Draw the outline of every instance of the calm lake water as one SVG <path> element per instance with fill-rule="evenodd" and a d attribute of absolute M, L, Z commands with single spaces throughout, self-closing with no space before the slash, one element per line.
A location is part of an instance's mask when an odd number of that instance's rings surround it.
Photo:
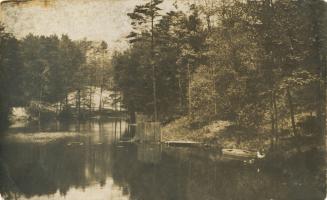
<path fill-rule="evenodd" d="M 289 162 L 282 161 L 249 163 L 222 157 L 216 149 L 169 147 L 163 145 L 129 144 L 119 142 L 127 127 L 125 122 L 112 120 L 104 122 L 90 122 L 83 124 L 64 124 L 55 123 L 44 125 L 41 129 L 31 126 L 18 125 L 9 129 L 0 145 L 0 193 L 8 199 L 54 200 L 153 200 L 323 200 L 325 195 L 325 180 L 321 158 L 319 154 L 308 153 L 300 155 Z"/>

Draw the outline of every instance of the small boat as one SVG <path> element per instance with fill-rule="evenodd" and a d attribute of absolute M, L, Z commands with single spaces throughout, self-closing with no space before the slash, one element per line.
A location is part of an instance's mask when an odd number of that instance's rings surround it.
<path fill-rule="evenodd" d="M 236 157 L 241 158 L 255 158 L 257 157 L 257 153 L 256 152 L 240 149 L 222 149 L 222 154 L 226 156 Z"/>

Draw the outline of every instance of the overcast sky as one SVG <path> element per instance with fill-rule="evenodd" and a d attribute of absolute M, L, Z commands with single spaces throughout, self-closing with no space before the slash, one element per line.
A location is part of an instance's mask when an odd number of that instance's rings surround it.
<path fill-rule="evenodd" d="M 74 39 L 81 39 L 86 38 L 90 40 L 103 40 L 107 41 L 111 49 L 118 49 L 125 48 L 127 44 L 124 38 L 131 30 L 130 21 L 126 14 L 133 11 L 134 6 L 141 3 L 145 0 L 34 0 L 24 3 L 17 4 L 11 3 L 1 3 L 1 20 L 5 25 L 8 31 L 14 33 L 19 39 L 30 33 L 40 35 L 63 34 L 67 34 Z M 167 1 L 162 7 L 166 10 L 172 9 L 172 0 Z"/>

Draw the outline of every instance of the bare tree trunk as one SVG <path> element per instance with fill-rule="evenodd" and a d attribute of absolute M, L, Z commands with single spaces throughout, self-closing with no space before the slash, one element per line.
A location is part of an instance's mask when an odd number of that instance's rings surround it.
<path fill-rule="evenodd" d="M 275 141 L 277 146 L 279 139 L 279 131 L 278 116 L 278 110 L 277 106 L 276 95 L 274 91 L 273 93 L 273 106 L 274 110 L 275 126 Z"/>
<path fill-rule="evenodd" d="M 293 133 L 294 136 L 298 136 L 296 128 L 295 120 L 294 111 L 294 107 L 292 98 L 291 93 L 289 87 L 287 89 L 287 96 L 289 105 L 290 113 L 291 121 L 292 125 Z"/>
<path fill-rule="evenodd" d="M 122 125 L 122 119 L 120 117 L 119 122 L 119 134 L 121 138 Z"/>
<path fill-rule="evenodd" d="M 191 85 L 191 75 L 190 66 L 188 62 L 187 66 L 188 76 L 188 112 L 189 118 L 191 117 L 192 101 Z"/>
<path fill-rule="evenodd" d="M 103 88 L 103 84 L 101 84 L 100 89 L 99 105 L 99 112 L 101 115 L 102 109 L 102 100 Z"/>
<path fill-rule="evenodd" d="M 273 96 L 273 92 L 271 92 L 270 101 L 270 107 L 271 123 L 271 148 L 274 148 L 274 139 L 276 131 L 275 128 L 275 118 L 274 109 Z"/>
<path fill-rule="evenodd" d="M 93 90 L 92 92 L 92 86 L 90 86 L 89 100 L 89 113 L 91 116 L 92 108 L 92 94 Z"/>
<path fill-rule="evenodd" d="M 214 107 L 214 115 L 217 115 L 217 107 L 216 90 L 216 86 L 215 75 L 215 71 L 210 58 L 209 56 L 209 67 L 211 71 L 212 87 L 212 92 Z M 208 32 L 208 37 L 212 36 L 211 35 L 211 23 L 210 14 L 207 13 L 206 15 L 206 19 Z M 209 10 L 209 7 L 208 2 L 205 2 L 206 5 Z"/>
<path fill-rule="evenodd" d="M 156 92 L 157 94 L 156 89 L 156 84 L 155 71 L 155 67 L 153 64 L 152 68 L 153 78 L 153 90 L 154 106 L 154 120 L 155 122 L 158 121 L 157 106 L 157 97 Z"/>
<path fill-rule="evenodd" d="M 77 104 L 78 116 L 78 120 L 80 118 L 81 114 L 81 93 L 80 95 L 81 91 L 82 90 L 78 89 L 77 93 L 78 99 Z"/>
<path fill-rule="evenodd" d="M 123 92 L 119 91 L 119 110 L 121 114 L 122 108 L 122 99 L 123 101 L 122 97 L 122 93 Z"/>
<path fill-rule="evenodd" d="M 66 94 L 65 99 L 65 106 L 67 107 L 69 102 L 68 101 L 68 94 Z"/>
<path fill-rule="evenodd" d="M 182 90 L 181 77 L 178 78 L 179 93 L 179 105 L 181 109 L 183 106 L 183 94 Z"/>
<path fill-rule="evenodd" d="M 117 119 L 115 119 L 114 127 L 115 139 L 117 136 Z"/>
<path fill-rule="evenodd" d="M 60 111 L 60 103 L 56 103 L 56 115 L 57 117 Z"/>
<path fill-rule="evenodd" d="M 40 131 L 41 128 L 41 105 L 43 93 L 43 89 L 41 85 L 39 97 L 38 110 L 38 127 Z"/>
<path fill-rule="evenodd" d="M 75 99 L 75 108 L 77 115 L 78 113 L 77 114 L 78 111 L 78 90 L 76 90 Z"/>
<path fill-rule="evenodd" d="M 59 114 L 62 110 L 62 100 L 60 100 L 59 105 Z"/>
<path fill-rule="evenodd" d="M 157 108 L 157 93 L 156 88 L 157 90 L 156 81 L 156 67 L 154 63 L 154 16 L 155 18 L 154 14 L 152 14 L 151 19 L 151 50 L 152 64 L 151 62 L 152 68 L 152 74 L 153 90 L 154 112 L 154 120 L 156 123 L 158 119 Z M 153 2 L 151 1 L 151 7 Z"/>
<path fill-rule="evenodd" d="M 216 117 L 217 113 L 217 101 L 216 92 L 216 88 L 215 73 L 214 68 L 209 60 L 211 69 L 212 85 L 212 92 L 214 104 L 214 114 Z"/>
<path fill-rule="evenodd" d="M 104 85 L 104 51 L 102 52 L 101 67 L 101 77 L 100 92 L 99 108 L 100 115 L 102 112 L 103 102 L 102 97 Z"/>
<path fill-rule="evenodd" d="M 115 108 L 114 108 L 117 113 L 118 110 L 118 103 L 117 96 L 117 92 L 115 89 L 114 91 L 115 104 Z"/>

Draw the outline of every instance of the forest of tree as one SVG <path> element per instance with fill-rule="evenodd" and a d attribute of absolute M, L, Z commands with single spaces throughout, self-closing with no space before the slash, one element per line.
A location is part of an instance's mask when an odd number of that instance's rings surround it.
<path fill-rule="evenodd" d="M 187 116 L 190 125 L 197 126 L 215 120 L 230 120 L 240 127 L 253 128 L 269 126 L 273 135 L 277 138 L 282 129 L 288 129 L 292 135 L 299 135 L 297 127 L 302 123 L 311 127 L 317 127 L 316 132 L 324 131 L 325 110 L 326 56 L 325 42 L 326 32 L 324 25 L 326 24 L 326 2 L 319 0 L 274 0 L 251 1 L 231 0 L 225 1 L 203 0 L 189 6 L 187 10 L 178 8 L 177 3 L 175 10 L 165 13 L 159 8 L 163 0 L 152 0 L 145 4 L 136 6 L 133 12 L 128 14 L 132 22 L 133 30 L 128 37 L 131 47 L 124 52 L 116 53 L 113 58 L 114 78 L 116 86 L 123 94 L 123 102 L 134 119 L 135 112 L 151 116 L 152 120 L 166 123 L 174 119 Z"/>
<path fill-rule="evenodd" d="M 92 106 L 92 96 L 95 86 L 102 89 L 110 89 L 111 70 L 106 42 L 94 42 L 85 40 L 77 41 L 72 41 L 66 34 L 59 37 L 55 35 L 49 36 L 37 36 L 30 34 L 18 41 L 13 35 L 6 32 L 3 26 L 1 26 L 0 33 L 1 56 L 0 67 L 1 82 L 0 97 L 1 106 L 0 114 L 1 128 L 5 128 L 8 125 L 11 108 L 16 107 L 26 107 L 32 116 L 41 118 L 40 114 L 46 116 L 47 109 L 55 109 L 57 115 L 64 117 L 71 117 L 72 113 L 71 108 L 72 105 L 68 103 L 68 95 L 75 92 L 75 106 L 77 113 L 81 118 L 82 111 L 89 110 Z"/>
<path fill-rule="evenodd" d="M 128 14 L 133 30 L 127 37 L 130 43 L 129 48 L 122 52 L 115 52 L 111 58 L 108 52 L 108 45 L 104 42 L 96 43 L 88 40 L 73 41 L 67 35 L 37 36 L 30 34 L 19 40 L 5 30 L 3 26 L 0 27 L 0 110 L 1 127 L 6 127 L 12 106 L 28 106 L 40 118 L 40 105 L 55 105 L 56 113 L 70 118 L 72 114 L 68 97 L 69 93 L 75 93 L 75 113 L 79 118 L 88 110 L 92 111 L 92 93 L 95 87 L 101 88 L 101 96 L 104 89 L 118 90 L 122 97 L 122 103 L 130 113 L 132 124 L 135 120 L 135 113 L 141 113 L 151 117 L 153 121 L 164 123 L 186 116 L 191 126 L 203 125 L 215 120 L 226 120 L 234 122 L 238 127 L 249 128 L 270 127 L 272 134 L 276 136 L 285 129 L 295 136 L 299 134 L 298 125 L 317 127 L 316 132 L 325 132 L 326 54 L 325 44 L 326 4 L 323 0 L 271 0 L 253 1 L 231 0 L 227 1 L 205 0 L 180 8 L 178 3 L 174 4 L 175 9 L 165 13 L 161 8 L 162 0 L 152 0 L 144 4 L 136 6 L 133 12 Z"/>
<path fill-rule="evenodd" d="M 20 57 L 18 52 L 19 46 L 18 41 L 10 34 L 6 33 L 3 26 L 0 26 L 0 130 L 5 128 L 9 122 L 8 117 L 10 113 L 10 108 L 19 102 L 16 97 L 18 97 L 21 90 L 20 83 L 20 77 L 22 70 L 21 66 L 22 64 L 19 58 Z"/>

